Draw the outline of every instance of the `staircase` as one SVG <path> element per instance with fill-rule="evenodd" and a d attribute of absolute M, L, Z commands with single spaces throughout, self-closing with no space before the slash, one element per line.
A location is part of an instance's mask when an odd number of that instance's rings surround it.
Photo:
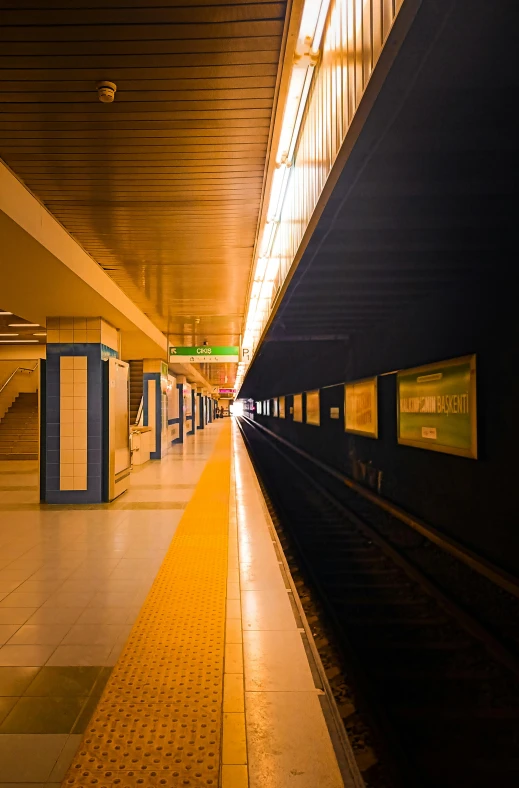
<path fill-rule="evenodd" d="M 143 361 L 134 360 L 129 362 L 130 397 L 130 426 L 133 426 L 136 422 L 137 417 L 143 393 Z"/>
<path fill-rule="evenodd" d="M 38 459 L 38 393 L 19 393 L 14 401 L 0 422 L 0 460 L 27 460 Z"/>

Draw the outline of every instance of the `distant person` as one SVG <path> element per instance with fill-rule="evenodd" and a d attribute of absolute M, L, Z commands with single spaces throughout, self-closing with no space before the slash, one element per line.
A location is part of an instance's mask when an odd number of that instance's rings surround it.
<path fill-rule="evenodd" d="M 224 416 L 224 412 L 223 405 L 220 409 L 220 418 L 223 418 Z"/>

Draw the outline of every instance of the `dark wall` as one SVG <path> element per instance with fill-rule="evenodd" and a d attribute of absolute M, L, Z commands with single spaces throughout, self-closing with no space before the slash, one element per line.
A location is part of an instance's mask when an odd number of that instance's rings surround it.
<path fill-rule="evenodd" d="M 519 395 L 516 300 L 511 284 L 500 281 L 484 281 L 457 289 L 457 293 L 419 302 L 397 319 L 341 343 L 320 343 L 310 343 L 305 357 L 305 343 L 266 343 L 261 358 L 262 376 L 255 369 L 255 398 L 260 399 L 379 374 L 379 440 L 374 440 L 344 433 L 344 390 L 341 384 L 321 390 L 321 427 L 294 423 L 288 411 L 291 401 L 287 400 L 287 418 L 258 417 L 258 421 L 319 458 L 374 488 L 380 483 L 381 494 L 501 566 L 519 574 L 519 529 L 517 523 L 517 463 L 519 434 L 516 407 Z M 396 428 L 396 376 L 393 371 L 473 353 L 477 353 L 478 459 L 474 460 L 397 444 Z M 331 406 L 340 406 L 340 420 L 330 419 Z"/>

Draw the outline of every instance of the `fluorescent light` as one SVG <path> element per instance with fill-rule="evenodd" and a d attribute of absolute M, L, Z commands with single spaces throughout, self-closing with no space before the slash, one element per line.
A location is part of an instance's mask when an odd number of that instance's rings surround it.
<path fill-rule="evenodd" d="M 5 344 L 11 344 L 30 343 L 38 343 L 38 340 L 32 339 L 22 339 L 20 340 L 0 340 L 0 343 Z"/>
<path fill-rule="evenodd" d="M 7 311 L 0 311 L 0 315 L 11 315 L 14 313 Z"/>
<path fill-rule="evenodd" d="M 267 266 L 267 259 L 263 257 L 259 257 L 257 261 L 255 275 L 254 277 L 255 281 L 261 281 L 265 274 Z"/>
<path fill-rule="evenodd" d="M 284 112 L 277 157 L 277 164 L 283 164 L 287 158 L 295 122 L 298 112 L 299 107 L 307 70 L 307 62 L 300 65 L 295 65 L 291 75 Z"/>
<path fill-rule="evenodd" d="M 280 265 L 280 261 L 278 257 L 270 259 L 268 263 L 267 270 L 265 276 L 266 281 L 273 282 L 275 279 L 278 273 Z"/>
<path fill-rule="evenodd" d="M 293 158 L 298 140 L 315 68 L 317 64 L 325 26 L 331 0 L 305 0 L 285 102 L 276 160 L 276 168 L 273 173 L 267 205 L 266 221 L 261 230 L 260 240 L 246 315 L 243 345 L 252 349 L 259 338 L 271 307 L 271 302 L 280 267 L 280 259 L 272 254 L 292 171 Z M 244 372 L 240 369 L 237 379 L 241 382 Z"/>
<path fill-rule="evenodd" d="M 38 333 L 33 333 L 33 336 L 45 336 L 47 335 L 46 332 L 36 332 Z"/>
<path fill-rule="evenodd" d="M 321 3 L 319 0 L 306 0 L 304 5 L 298 39 L 298 43 L 304 41 L 307 39 L 313 40 L 322 5 L 327 4 L 326 1 Z"/>
<path fill-rule="evenodd" d="M 0 337 L 15 337 L 20 335 L 17 333 L 0 333 Z"/>
<path fill-rule="evenodd" d="M 12 324 L 8 324 L 10 328 L 11 327 L 23 328 L 36 327 L 40 327 L 40 324 L 22 323 L 14 323 Z"/>
<path fill-rule="evenodd" d="M 265 225 L 260 249 L 260 253 L 262 258 L 267 258 L 270 253 L 274 239 L 277 225 L 276 221 L 272 217 Z"/>
<path fill-rule="evenodd" d="M 312 44 L 312 51 L 318 51 L 320 47 L 325 24 L 330 4 L 330 0 L 322 0 L 320 11 L 316 26 L 313 37 Z"/>
<path fill-rule="evenodd" d="M 267 234 L 267 229 L 277 221 L 279 221 L 282 203 L 286 189 L 285 183 L 288 181 L 288 169 L 286 165 L 280 165 L 275 171 L 272 180 L 269 202 L 269 212 L 267 218 L 267 224 L 265 228 L 264 241 Z"/>
<path fill-rule="evenodd" d="M 299 133 L 300 128 L 313 75 L 314 67 L 312 66 L 307 69 L 299 103 L 297 114 L 294 123 L 293 131 L 287 156 L 287 160 L 291 163 Z"/>

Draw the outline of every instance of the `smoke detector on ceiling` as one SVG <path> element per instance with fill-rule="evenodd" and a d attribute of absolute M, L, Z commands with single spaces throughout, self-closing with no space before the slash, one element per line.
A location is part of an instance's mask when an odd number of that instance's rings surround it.
<path fill-rule="evenodd" d="M 105 103 L 112 103 L 114 100 L 115 94 L 117 87 L 115 83 L 105 80 L 99 82 L 96 86 L 100 102 Z"/>

